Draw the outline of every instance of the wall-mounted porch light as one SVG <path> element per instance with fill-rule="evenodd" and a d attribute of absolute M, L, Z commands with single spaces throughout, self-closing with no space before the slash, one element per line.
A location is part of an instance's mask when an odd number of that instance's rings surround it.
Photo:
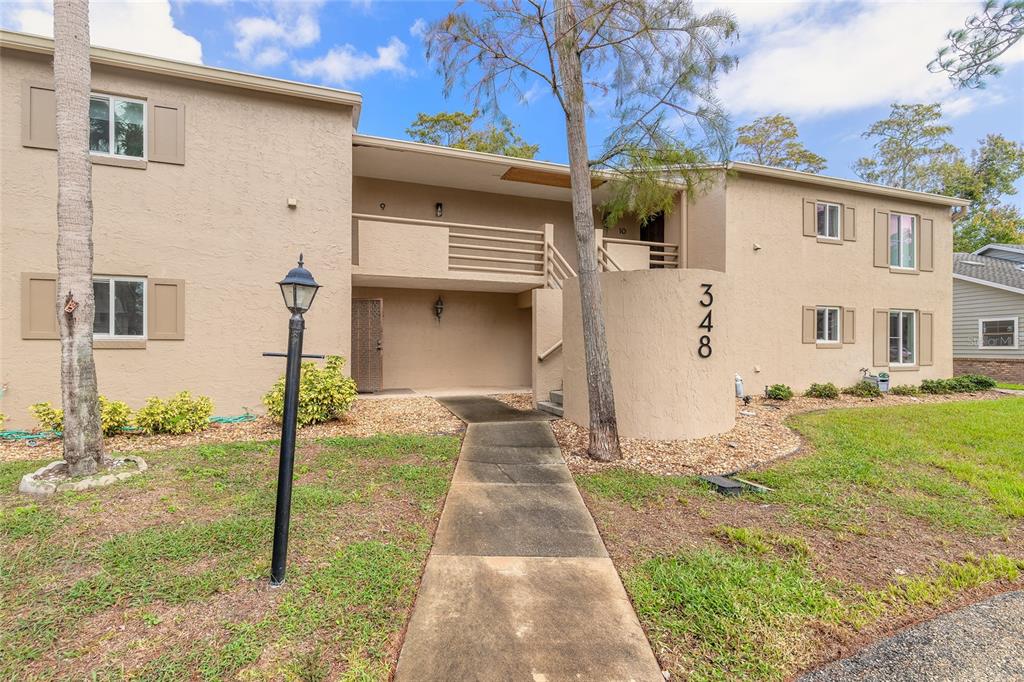
<path fill-rule="evenodd" d="M 440 323 L 445 306 L 445 304 L 442 297 L 439 295 L 433 306 L 435 316 L 439 324 Z"/>
<path fill-rule="evenodd" d="M 435 206 L 435 213 L 437 217 L 442 217 L 443 215 L 443 203 L 439 202 L 437 202 Z"/>

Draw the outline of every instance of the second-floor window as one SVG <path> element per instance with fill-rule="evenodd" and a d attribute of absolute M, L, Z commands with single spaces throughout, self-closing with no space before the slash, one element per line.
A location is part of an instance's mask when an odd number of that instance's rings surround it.
<path fill-rule="evenodd" d="M 144 159 L 146 154 L 146 107 L 143 101 L 102 94 L 92 94 L 90 101 L 90 152 L 95 154 L 138 159 Z"/>
<path fill-rule="evenodd" d="M 840 309 L 837 307 L 816 307 L 816 341 L 819 343 L 839 343 L 840 339 Z"/>
<path fill-rule="evenodd" d="M 145 338 L 146 302 L 146 280 L 142 278 L 112 277 L 98 277 L 93 280 L 95 302 L 94 335 L 99 338 Z"/>
<path fill-rule="evenodd" d="M 839 239 L 841 232 L 840 217 L 841 213 L 841 209 L 840 205 L 826 202 L 816 202 L 817 237 L 832 239 Z"/>
<path fill-rule="evenodd" d="M 911 215 L 892 213 L 889 220 L 889 266 L 897 268 L 913 269 L 916 265 L 916 252 L 917 232 L 916 217 Z"/>

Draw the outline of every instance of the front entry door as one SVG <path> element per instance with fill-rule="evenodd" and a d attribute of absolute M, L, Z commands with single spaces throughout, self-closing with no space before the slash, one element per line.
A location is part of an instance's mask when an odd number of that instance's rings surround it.
<path fill-rule="evenodd" d="M 352 376 L 357 384 L 358 391 L 362 393 L 372 393 L 382 390 L 382 354 L 383 348 L 382 299 L 353 299 L 352 304 L 352 327 L 351 331 L 352 345 Z"/>
<path fill-rule="evenodd" d="M 640 227 L 640 237 L 641 241 L 659 242 L 664 242 L 665 225 L 664 220 L 664 213 L 659 213 L 654 216 L 645 224 Z M 663 268 L 664 257 L 652 255 L 664 252 L 664 247 L 658 246 L 653 246 L 649 248 L 652 252 L 650 268 L 655 269 Z"/>

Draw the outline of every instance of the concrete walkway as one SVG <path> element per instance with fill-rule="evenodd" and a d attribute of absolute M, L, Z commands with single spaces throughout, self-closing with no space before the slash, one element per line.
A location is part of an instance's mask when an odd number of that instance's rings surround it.
<path fill-rule="evenodd" d="M 398 663 L 395 679 L 400 682 L 446 680 L 510 681 L 609 680 L 664 681 L 661 672 L 602 541 L 563 460 L 547 420 L 551 415 L 514 410 L 495 400 L 480 397 L 438 399 L 469 425 Z"/>
<path fill-rule="evenodd" d="M 875 643 L 853 656 L 825 666 L 800 678 L 800 682 L 974 682 L 985 680 L 1024 680 L 1024 592 L 1019 591 L 996 596 L 907 629 L 894 636 Z"/>

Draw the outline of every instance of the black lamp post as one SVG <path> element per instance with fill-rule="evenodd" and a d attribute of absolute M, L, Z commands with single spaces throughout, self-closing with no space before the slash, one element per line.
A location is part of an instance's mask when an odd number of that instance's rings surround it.
<path fill-rule="evenodd" d="M 299 384 L 304 326 L 303 314 L 309 309 L 320 286 L 303 266 L 303 259 L 300 253 L 297 267 L 293 268 L 279 284 L 286 306 L 291 312 L 287 352 L 285 389 L 275 521 L 271 575 L 271 586 L 278 586 L 284 583 L 289 529 Z"/>

